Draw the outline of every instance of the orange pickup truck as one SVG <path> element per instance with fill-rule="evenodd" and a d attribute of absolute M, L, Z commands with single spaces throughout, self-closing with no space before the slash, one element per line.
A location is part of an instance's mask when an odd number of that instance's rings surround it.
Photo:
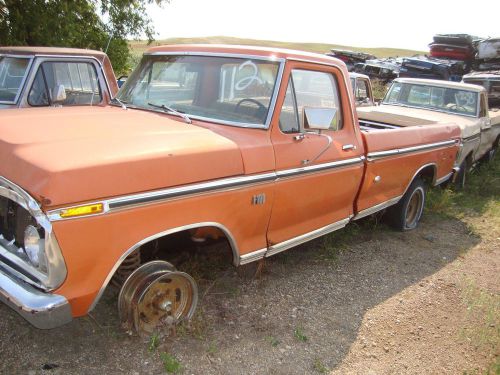
<path fill-rule="evenodd" d="M 228 260 L 237 266 L 265 258 L 343 227 L 350 222 L 385 209 L 388 220 L 401 231 L 416 228 L 424 207 L 426 187 L 442 183 L 453 174 L 461 132 L 454 124 L 392 129 L 359 129 L 348 71 L 341 61 L 327 56 L 286 50 L 232 46 L 183 45 L 150 48 L 110 106 L 0 111 L 0 299 L 38 328 L 53 328 L 91 312 L 109 284 L 119 285 L 118 309 L 123 324 L 142 333 L 191 317 L 197 305 L 197 284 L 191 276 L 175 268 L 175 254 L 191 247 L 203 252 L 203 245 L 219 241 L 228 244 Z"/>

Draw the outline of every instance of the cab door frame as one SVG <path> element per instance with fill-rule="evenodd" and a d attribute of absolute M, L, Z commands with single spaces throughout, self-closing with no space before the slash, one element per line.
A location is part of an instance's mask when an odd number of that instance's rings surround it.
<path fill-rule="evenodd" d="M 345 226 L 353 216 L 354 204 L 362 179 L 364 168 L 364 147 L 353 110 L 352 90 L 348 88 L 346 80 L 347 72 L 335 66 L 301 61 L 287 61 L 283 75 L 281 91 L 271 125 L 270 137 L 274 148 L 277 178 L 274 188 L 274 201 L 267 233 L 268 245 L 267 257 Z M 298 131 L 284 133 L 280 128 L 280 119 L 289 83 L 293 81 L 292 72 L 300 70 L 329 74 L 336 86 L 342 122 L 342 129 L 323 131 L 319 134 L 305 131 L 301 125 Z M 332 142 L 325 150 L 329 137 Z"/>

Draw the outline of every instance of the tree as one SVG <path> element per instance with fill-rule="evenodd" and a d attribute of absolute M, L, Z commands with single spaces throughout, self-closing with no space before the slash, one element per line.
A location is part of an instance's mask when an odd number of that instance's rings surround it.
<path fill-rule="evenodd" d="M 151 21 L 146 12 L 146 5 L 153 3 L 160 5 L 170 2 L 167 0 L 19 0 L 0 0 L 0 45 L 37 45 L 84 48 L 105 50 L 109 42 L 108 54 L 117 73 L 122 73 L 129 69 L 127 63 L 129 52 L 127 38 L 145 35 L 149 41 L 153 40 L 154 31 Z"/>

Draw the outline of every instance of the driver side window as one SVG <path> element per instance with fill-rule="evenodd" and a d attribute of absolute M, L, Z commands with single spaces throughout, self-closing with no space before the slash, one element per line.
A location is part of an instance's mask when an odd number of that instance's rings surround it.
<path fill-rule="evenodd" d="M 333 74 L 324 72 L 294 69 L 289 80 L 285 98 L 283 105 L 281 109 L 279 126 L 282 132 L 287 133 L 296 133 L 304 129 L 304 108 L 322 108 L 337 109 L 338 117 L 337 121 L 333 122 L 330 129 L 335 131 L 342 129 L 342 121 L 338 86 Z"/>

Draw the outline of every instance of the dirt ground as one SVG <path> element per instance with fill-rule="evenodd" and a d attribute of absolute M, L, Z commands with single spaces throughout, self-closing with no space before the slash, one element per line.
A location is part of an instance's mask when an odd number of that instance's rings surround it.
<path fill-rule="evenodd" d="M 255 277 L 255 266 L 249 265 L 238 271 L 230 266 L 213 269 L 210 280 L 199 280 L 201 285 L 199 313 L 190 327 L 180 327 L 174 337 L 144 338 L 127 335 L 119 326 L 116 308 L 116 292 L 108 291 L 91 316 L 75 320 L 66 326 L 48 331 L 37 330 L 4 305 L 0 305 L 0 374 L 165 374 L 164 362 L 173 358 L 174 368 L 179 364 L 181 374 L 312 374 L 316 373 L 355 374 L 480 374 L 498 371 L 500 317 L 500 227 L 497 220 L 489 221 L 479 215 L 461 220 L 440 218 L 435 215 L 426 215 L 417 231 L 399 233 L 371 223 L 364 224 L 339 248 L 330 246 L 345 240 L 337 235 L 319 239 L 268 259 L 261 272 Z"/>

